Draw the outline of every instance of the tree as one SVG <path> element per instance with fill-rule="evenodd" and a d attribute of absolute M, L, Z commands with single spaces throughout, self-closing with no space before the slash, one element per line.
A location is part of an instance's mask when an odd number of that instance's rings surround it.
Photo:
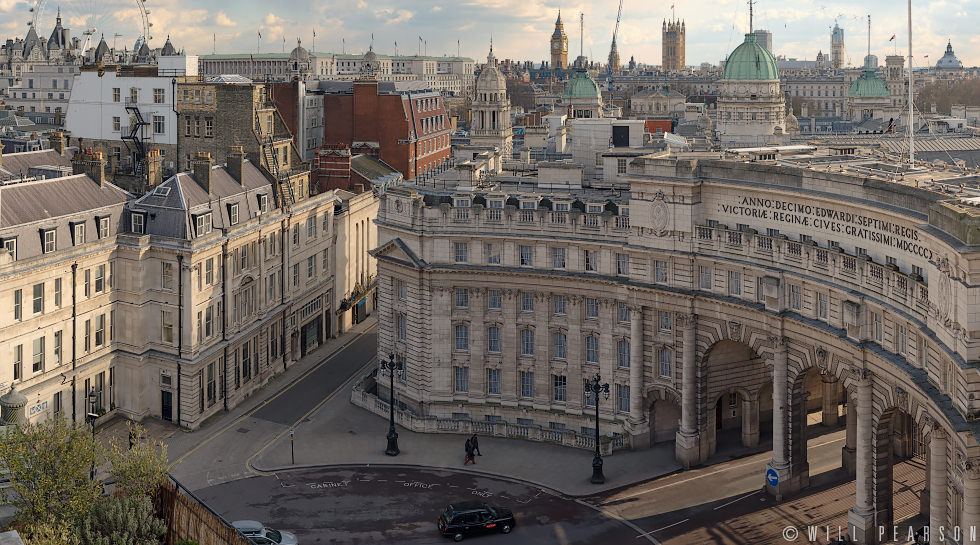
<path fill-rule="evenodd" d="M 72 527 L 52 521 L 39 521 L 30 529 L 25 532 L 24 538 L 26 545 L 79 545 L 78 537 L 72 532 Z"/>
<path fill-rule="evenodd" d="M 91 481 L 89 472 L 95 457 L 95 443 L 86 426 L 69 422 L 62 418 L 53 418 L 38 423 L 21 426 L 8 426 L 0 439 L 0 463 L 9 473 L 11 486 L 7 491 L 8 500 L 19 509 L 19 520 L 28 535 L 36 525 L 48 523 L 58 526 L 73 526 L 85 516 L 101 496 L 100 485 Z"/>
<path fill-rule="evenodd" d="M 107 498 L 97 504 L 79 526 L 78 531 L 81 545 L 156 545 L 162 542 L 166 529 L 165 522 L 155 516 L 150 498 L 146 496 Z"/>
<path fill-rule="evenodd" d="M 139 438 L 132 442 L 132 448 L 128 448 L 129 444 L 124 445 L 115 438 L 110 441 L 106 455 L 107 460 L 111 466 L 111 472 L 115 479 L 116 490 L 130 496 L 152 496 L 166 479 L 168 466 L 166 445 L 158 441 L 144 438 L 145 430 L 138 424 L 132 423 L 130 427 L 130 438 Z"/>

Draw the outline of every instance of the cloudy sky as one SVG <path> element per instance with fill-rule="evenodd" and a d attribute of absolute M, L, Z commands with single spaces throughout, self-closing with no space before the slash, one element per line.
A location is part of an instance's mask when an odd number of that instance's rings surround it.
<path fill-rule="evenodd" d="M 316 50 L 332 52 L 361 52 L 367 49 L 373 32 L 377 52 L 394 53 L 396 41 L 400 55 L 418 51 L 420 34 L 427 44 L 428 54 L 454 54 L 459 40 L 461 54 L 484 59 L 492 34 L 497 57 L 539 61 L 549 57 L 548 40 L 560 7 L 574 57 L 579 50 L 579 12 L 585 15 L 584 53 L 595 58 L 606 58 L 615 21 L 617 0 L 284 0 L 277 2 L 250 0 L 145 0 L 150 13 L 152 45 L 160 47 L 168 34 L 189 53 L 276 51 L 291 50 L 299 37 L 309 49 L 316 29 Z M 859 65 L 867 49 L 867 14 L 872 14 L 871 51 L 881 57 L 905 50 L 907 42 L 905 2 L 898 0 L 866 0 L 862 1 L 818 0 L 795 2 L 759 0 L 755 10 L 755 27 L 772 31 L 775 54 L 813 60 L 818 50 L 828 51 L 830 30 L 836 19 L 844 29 L 849 61 Z M 660 64 L 662 19 L 670 17 L 673 2 L 677 18 L 687 21 L 687 63 L 718 62 L 740 42 L 748 26 L 748 7 L 744 0 L 625 0 L 618 44 L 624 62 L 632 55 L 640 62 Z M 972 29 L 980 13 L 980 0 L 914 0 L 915 55 L 920 62 L 934 63 L 943 54 L 947 38 L 951 40 L 960 59 L 968 66 L 980 65 L 980 36 Z M 115 37 L 120 48 L 131 44 L 138 33 L 137 0 L 51 0 L 37 22 L 41 35 L 49 35 L 56 7 L 60 5 L 74 36 L 84 28 L 94 28 L 109 41 Z M 0 0 L 0 28 L 6 36 L 24 35 L 35 1 Z"/>

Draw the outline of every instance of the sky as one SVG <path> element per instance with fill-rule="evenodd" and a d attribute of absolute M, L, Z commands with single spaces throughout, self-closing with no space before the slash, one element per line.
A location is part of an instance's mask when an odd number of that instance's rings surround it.
<path fill-rule="evenodd" d="M 365 52 L 372 41 L 378 53 L 397 54 L 415 54 L 421 49 L 430 55 L 457 54 L 457 44 L 462 55 L 485 60 L 492 37 L 496 57 L 538 62 L 549 58 L 549 40 L 559 8 L 569 39 L 570 59 L 579 53 L 579 12 L 585 15 L 584 54 L 595 59 L 606 59 L 616 19 L 617 0 L 281 0 L 277 2 L 249 0 L 146 0 L 152 46 L 161 47 L 169 34 L 176 46 L 192 54 L 290 51 L 301 38 L 305 47 L 322 52 Z M 871 48 L 875 55 L 907 54 L 907 5 L 900 0 L 804 0 L 796 2 L 757 0 L 753 27 L 771 30 L 775 55 L 812 60 L 821 49 L 828 54 L 830 29 L 836 22 L 845 29 L 845 45 L 850 63 L 860 65 L 868 47 L 867 15 L 872 15 Z M 741 42 L 749 26 L 748 5 L 744 0 L 623 0 L 623 12 L 617 41 L 624 64 L 633 55 L 639 63 L 661 64 L 661 22 L 674 16 L 687 24 L 687 64 L 717 63 Z M 915 65 L 934 64 L 944 53 L 947 39 L 951 39 L 958 58 L 967 66 L 980 65 L 980 36 L 972 31 L 980 11 L 980 0 L 913 0 Z M 139 33 L 138 0 L 54 0 L 44 3 L 37 22 L 40 35 L 49 36 L 57 6 L 62 9 L 65 23 L 76 37 L 86 28 L 95 28 L 111 45 L 131 47 Z M 25 35 L 36 0 L 0 0 L 0 31 L 7 37 Z"/>

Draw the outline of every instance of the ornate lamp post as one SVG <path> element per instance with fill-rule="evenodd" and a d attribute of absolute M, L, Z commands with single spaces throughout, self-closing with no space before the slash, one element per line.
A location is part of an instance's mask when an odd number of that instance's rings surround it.
<path fill-rule="evenodd" d="M 592 464 L 593 468 L 593 474 L 591 478 L 591 483 L 596 484 L 603 484 L 605 480 L 602 469 L 603 462 L 600 450 L 599 427 L 599 399 L 601 394 L 604 399 L 608 400 L 610 395 L 610 391 L 608 383 L 601 383 L 600 373 L 596 373 L 593 379 L 586 382 L 585 391 L 587 396 L 593 396 L 596 411 L 595 420 L 595 451 Z"/>
<path fill-rule="evenodd" d="M 393 382 L 395 371 L 400 370 L 401 365 L 395 361 L 395 357 L 393 353 L 389 353 L 389 361 L 380 360 L 380 368 L 388 371 L 389 377 L 389 391 L 390 395 L 389 414 L 390 415 L 389 430 L 387 436 L 387 447 L 384 454 L 391 456 L 397 456 L 400 452 L 397 442 L 398 434 L 395 428 L 394 417 L 394 391 Z"/>
<path fill-rule="evenodd" d="M 88 394 L 89 412 L 86 414 L 91 425 L 92 429 L 93 446 L 96 446 L 96 420 L 99 416 L 96 411 L 96 407 L 97 395 L 93 387 Z M 95 458 L 93 453 L 92 466 L 91 464 L 90 476 L 91 480 L 95 480 L 96 471 L 95 464 Z"/>

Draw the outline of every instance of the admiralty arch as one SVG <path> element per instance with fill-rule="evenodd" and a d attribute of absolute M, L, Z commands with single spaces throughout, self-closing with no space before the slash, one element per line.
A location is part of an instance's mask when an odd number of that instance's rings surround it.
<path fill-rule="evenodd" d="M 980 451 L 977 440 L 980 341 L 980 269 L 980 191 L 977 176 L 967 171 L 915 169 L 848 147 L 699 154 L 658 154 L 632 158 L 617 183 L 561 187 L 523 182 L 466 183 L 437 189 L 408 184 L 389 188 L 382 199 L 378 222 L 379 354 L 393 354 L 405 367 L 398 373 L 399 423 L 421 431 L 452 431 L 457 420 L 479 423 L 483 432 L 584 447 L 594 446 L 594 400 L 583 395 L 584 381 L 598 373 L 610 384 L 611 399 L 599 403 L 603 448 L 639 450 L 673 440 L 677 460 L 686 467 L 705 463 L 725 440 L 751 447 L 771 438 L 775 487 L 759 475 L 772 495 L 789 496 L 809 486 L 808 422 L 846 427 L 840 465 L 855 478 L 856 492 L 847 522 L 860 542 L 874 542 L 874 529 L 894 523 L 893 468 L 912 456 L 922 461 L 924 478 L 918 510 L 935 527 L 980 525 Z"/>

